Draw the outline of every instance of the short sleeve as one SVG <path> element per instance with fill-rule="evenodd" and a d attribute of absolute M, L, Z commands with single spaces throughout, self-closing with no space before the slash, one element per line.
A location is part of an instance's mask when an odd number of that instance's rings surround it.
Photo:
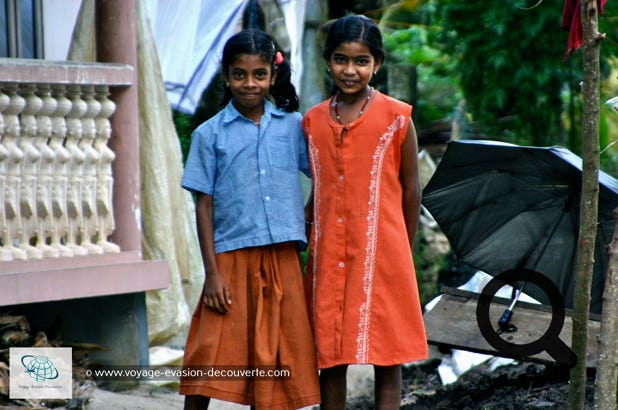
<path fill-rule="evenodd" d="M 216 161 L 214 146 L 216 138 L 216 134 L 208 124 L 204 124 L 196 129 L 192 134 L 190 150 L 187 159 L 181 184 L 182 187 L 192 192 L 199 192 L 209 195 L 213 194 L 215 181 Z"/>

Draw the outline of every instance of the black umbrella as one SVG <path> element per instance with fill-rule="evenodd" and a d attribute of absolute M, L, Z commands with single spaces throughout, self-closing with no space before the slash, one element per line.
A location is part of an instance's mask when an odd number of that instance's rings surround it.
<path fill-rule="evenodd" d="M 491 141 L 453 141 L 448 143 L 446 151 L 437 168 L 424 190 L 422 203 L 435 219 L 448 238 L 455 254 L 459 260 L 492 275 L 519 268 L 540 272 L 554 282 L 563 297 L 566 308 L 572 308 L 575 276 L 581 190 L 581 158 L 563 147 L 527 147 Z M 599 208 L 590 312 L 600 313 L 605 274 L 608 262 L 607 248 L 612 238 L 614 227 L 613 211 L 618 205 L 618 180 L 600 171 Z M 525 292 L 540 300 L 546 299 L 542 291 L 529 286 Z"/>

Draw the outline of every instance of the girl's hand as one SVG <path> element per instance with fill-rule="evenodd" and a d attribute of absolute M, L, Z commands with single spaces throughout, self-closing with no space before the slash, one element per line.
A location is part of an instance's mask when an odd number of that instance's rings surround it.
<path fill-rule="evenodd" d="M 218 272 L 214 273 L 209 272 L 206 276 L 204 287 L 203 303 L 208 307 L 219 313 L 224 314 L 230 309 L 232 301 L 229 289 L 222 275 Z"/>

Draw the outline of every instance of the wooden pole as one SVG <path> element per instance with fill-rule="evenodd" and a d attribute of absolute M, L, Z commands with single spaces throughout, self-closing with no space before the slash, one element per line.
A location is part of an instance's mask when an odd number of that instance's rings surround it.
<path fill-rule="evenodd" d="M 594 254 L 598 216 L 599 172 L 599 116 L 600 112 L 599 99 L 600 92 L 599 45 L 597 40 L 598 26 L 598 7 L 597 0 L 582 0 L 581 14 L 583 38 L 583 83 L 582 87 L 583 109 L 582 139 L 583 143 L 583 162 L 579 241 L 574 303 L 572 349 L 579 359 L 576 366 L 571 370 L 569 388 L 569 410 L 579 410 L 584 409 L 586 385 L 586 355 L 588 340 L 588 333 L 587 329 L 589 317 L 590 299 L 594 262 Z"/>

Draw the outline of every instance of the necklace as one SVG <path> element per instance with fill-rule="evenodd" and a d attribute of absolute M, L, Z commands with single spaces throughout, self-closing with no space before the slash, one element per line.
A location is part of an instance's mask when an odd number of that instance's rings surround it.
<path fill-rule="evenodd" d="M 360 110 L 357 118 L 361 116 L 362 116 L 363 113 L 369 101 L 373 94 L 374 89 L 372 87 L 369 92 Z M 341 124 L 344 124 L 341 120 L 338 108 L 338 93 L 337 93 L 334 98 L 334 110 L 337 121 Z"/>

